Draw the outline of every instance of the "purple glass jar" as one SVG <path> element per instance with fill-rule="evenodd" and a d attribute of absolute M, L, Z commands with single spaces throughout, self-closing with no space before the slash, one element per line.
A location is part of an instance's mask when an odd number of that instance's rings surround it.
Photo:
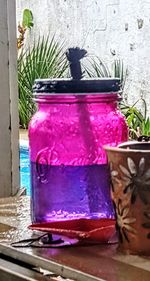
<path fill-rule="evenodd" d="M 95 80 L 82 80 L 77 82 L 72 80 L 36 80 L 34 87 L 34 98 L 38 105 L 38 110 L 32 118 L 29 128 L 30 158 L 31 164 L 32 202 L 32 222 L 41 222 L 72 219 L 79 218 L 95 219 L 104 218 L 114 218 L 114 213 L 112 203 L 110 197 L 109 170 L 107 164 L 106 155 L 103 149 L 103 145 L 107 144 L 112 146 L 116 146 L 120 143 L 126 141 L 128 137 L 128 129 L 124 118 L 118 108 L 117 103 L 120 98 L 118 94 L 119 88 L 119 83 L 118 79 Z"/>

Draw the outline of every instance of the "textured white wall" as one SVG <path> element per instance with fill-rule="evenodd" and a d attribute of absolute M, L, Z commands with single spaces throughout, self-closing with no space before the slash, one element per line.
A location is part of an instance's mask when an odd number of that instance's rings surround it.
<path fill-rule="evenodd" d="M 65 40 L 67 46 L 81 46 L 88 50 L 89 54 L 94 54 L 99 56 L 106 61 L 111 61 L 116 57 L 123 59 L 125 64 L 128 65 L 129 76 L 126 85 L 125 96 L 126 94 L 131 105 L 135 101 L 142 95 L 146 99 L 148 106 L 150 116 L 150 101 L 149 97 L 150 91 L 150 0 L 40 0 L 17 0 L 17 22 L 21 19 L 22 12 L 24 8 L 28 8 L 32 10 L 34 18 L 34 27 L 30 35 L 31 40 L 39 35 L 46 34 L 50 31 L 57 34 L 58 39 Z M 114 57 L 111 53 L 116 54 Z"/>

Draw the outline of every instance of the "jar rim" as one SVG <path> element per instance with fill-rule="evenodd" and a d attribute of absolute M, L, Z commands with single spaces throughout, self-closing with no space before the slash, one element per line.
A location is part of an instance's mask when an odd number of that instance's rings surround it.
<path fill-rule="evenodd" d="M 122 99 L 121 95 L 117 92 L 113 92 L 109 93 L 89 93 L 91 94 L 80 93 L 77 95 L 73 93 L 66 94 L 68 93 L 58 94 L 60 93 L 48 95 L 47 93 L 44 93 L 36 95 L 33 96 L 33 100 L 36 102 L 41 103 L 87 103 L 103 103 L 108 102 L 106 103 L 116 102 L 120 101 Z"/>

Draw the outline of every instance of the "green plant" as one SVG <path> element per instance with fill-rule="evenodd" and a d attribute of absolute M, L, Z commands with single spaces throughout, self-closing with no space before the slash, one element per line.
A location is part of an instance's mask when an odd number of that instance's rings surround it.
<path fill-rule="evenodd" d="M 26 8 L 23 12 L 23 17 L 22 26 L 31 29 L 29 28 L 33 27 L 33 15 L 31 10 L 27 9 Z"/>
<path fill-rule="evenodd" d="M 114 61 L 112 67 L 113 71 L 112 76 L 120 79 L 122 91 L 124 90 L 124 88 L 127 76 L 127 69 L 124 65 L 123 61 L 119 59 L 118 59 Z"/>
<path fill-rule="evenodd" d="M 34 42 L 33 46 L 28 48 L 27 50 L 22 49 L 18 57 L 18 76 L 19 98 L 19 110 L 20 126 L 27 129 L 29 121 L 35 110 L 35 105 L 32 99 L 32 88 L 35 79 L 40 78 L 62 77 L 67 69 L 67 65 L 66 58 L 63 51 L 63 45 L 57 43 L 54 37 L 50 38 L 49 36 L 46 38 L 39 38 L 37 42 L 38 43 Z"/>
<path fill-rule="evenodd" d="M 31 10 L 27 9 L 26 8 L 23 12 L 23 16 L 22 23 L 20 24 L 18 24 L 18 28 L 19 36 L 17 39 L 17 45 L 18 49 L 22 49 L 21 48 L 24 44 L 25 34 L 27 30 L 27 29 L 31 29 L 32 28 L 34 24 L 33 23 L 33 16 Z"/>
<path fill-rule="evenodd" d="M 125 115 L 127 123 L 128 123 L 129 131 L 129 137 L 132 139 L 137 139 L 139 137 L 140 133 L 140 131 L 141 125 L 144 120 L 144 118 L 142 114 L 135 106 L 136 105 L 131 106 L 127 105 L 124 104 L 126 103 L 121 103 L 120 106 L 122 113 Z"/>
<path fill-rule="evenodd" d="M 142 98 L 136 101 L 133 106 L 125 105 L 125 103 L 121 103 L 120 106 L 122 112 L 125 116 L 129 127 L 130 137 L 132 139 L 137 139 L 140 135 L 150 136 L 150 118 L 145 116 L 148 114 L 147 113 L 147 106 L 145 100 Z M 144 105 L 144 110 L 143 114 L 140 110 L 137 109 L 136 104 L 140 101 L 142 101 Z"/>
<path fill-rule="evenodd" d="M 92 78 L 97 77 L 111 77 L 111 75 L 108 67 L 107 66 L 100 58 L 96 57 L 97 58 L 90 59 L 88 62 L 88 66 L 83 65 L 84 70 L 88 77 Z"/>
<path fill-rule="evenodd" d="M 145 119 L 144 119 L 141 125 L 141 135 L 150 136 L 150 118 L 149 117 Z"/>
<path fill-rule="evenodd" d="M 123 91 L 127 75 L 127 68 L 125 68 L 125 67 L 122 60 L 119 59 L 115 60 L 114 61 L 111 68 L 108 67 L 106 63 L 105 63 L 98 57 L 91 59 L 88 62 L 88 66 L 83 65 L 85 73 L 88 77 L 92 78 L 96 77 L 100 78 L 105 77 L 113 77 L 118 78 L 120 79 L 122 91 Z"/>

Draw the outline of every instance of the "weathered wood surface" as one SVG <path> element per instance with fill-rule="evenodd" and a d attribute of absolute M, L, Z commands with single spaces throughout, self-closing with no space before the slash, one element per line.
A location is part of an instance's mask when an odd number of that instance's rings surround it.
<path fill-rule="evenodd" d="M 65 276 L 79 280 L 85 280 L 85 276 L 93 276 L 94 280 L 121 281 L 150 281 L 150 257 L 127 256 L 117 252 L 116 245 L 109 245 L 75 246 L 59 249 L 33 249 L 29 248 L 19 249 L 9 248 L 9 244 L 13 241 L 16 241 L 25 238 L 31 237 L 32 231 L 27 230 L 27 227 L 30 223 L 30 198 L 25 196 L 26 197 L 17 197 L 5 199 L 0 199 L 0 240 L 1 242 L 0 251 L 4 253 L 14 255 L 16 259 L 20 259 L 33 265 L 38 266 Z M 93 280 L 88 277 L 88 280 Z"/>
<path fill-rule="evenodd" d="M 7 197 L 15 194 L 19 187 L 19 160 L 18 137 L 18 129 L 19 125 L 18 118 L 18 106 L 17 83 L 17 70 L 16 63 L 17 59 L 16 40 L 16 23 L 15 0 L 1 0 L 0 3 L 0 197 Z"/>

